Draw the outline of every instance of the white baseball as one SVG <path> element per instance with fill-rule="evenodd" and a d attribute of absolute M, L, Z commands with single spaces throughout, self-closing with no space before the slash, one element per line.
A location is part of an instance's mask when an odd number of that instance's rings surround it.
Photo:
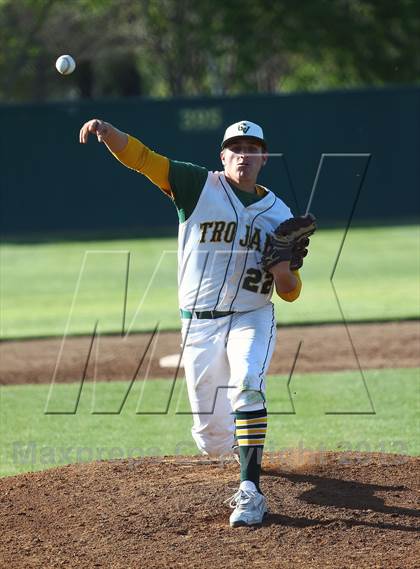
<path fill-rule="evenodd" d="M 76 63 L 75 61 L 71 55 L 61 55 L 56 61 L 55 66 L 57 70 L 60 74 L 67 75 L 71 74 L 75 69 L 76 67 Z"/>

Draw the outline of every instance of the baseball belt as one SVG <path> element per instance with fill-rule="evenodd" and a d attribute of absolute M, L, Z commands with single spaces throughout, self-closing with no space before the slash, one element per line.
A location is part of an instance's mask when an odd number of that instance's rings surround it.
<path fill-rule="evenodd" d="M 181 318 L 188 319 L 196 318 L 199 319 L 216 319 L 221 317 L 228 316 L 234 314 L 234 311 L 192 311 L 180 309 Z"/>

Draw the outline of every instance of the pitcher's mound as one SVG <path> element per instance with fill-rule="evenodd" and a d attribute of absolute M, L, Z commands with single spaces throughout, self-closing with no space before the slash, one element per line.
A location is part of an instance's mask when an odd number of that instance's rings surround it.
<path fill-rule="evenodd" d="M 419 473 L 419 460 L 411 457 L 379 454 L 329 453 L 315 455 L 294 453 L 287 456 L 268 455 L 265 463 L 262 486 L 267 497 L 270 513 L 260 529 L 231 529 L 228 524 L 230 510 L 224 502 L 237 489 L 239 472 L 236 463 L 221 464 L 194 457 L 172 457 L 104 462 L 68 466 L 47 471 L 0 479 L 0 520 L 2 531 L 0 551 L 0 566 L 14 568 L 90 567 L 117 568 L 239 568 L 250 567 L 281 568 L 362 567 L 413 568 L 418 566 L 419 553 L 415 530 L 419 528 L 416 506 L 415 483 Z"/>

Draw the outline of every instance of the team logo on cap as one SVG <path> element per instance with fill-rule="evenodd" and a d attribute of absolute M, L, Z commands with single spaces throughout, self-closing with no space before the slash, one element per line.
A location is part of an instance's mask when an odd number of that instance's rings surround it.
<path fill-rule="evenodd" d="M 244 132 L 242 133 L 246 134 L 250 127 L 246 122 L 243 122 L 238 125 L 238 130 Z"/>

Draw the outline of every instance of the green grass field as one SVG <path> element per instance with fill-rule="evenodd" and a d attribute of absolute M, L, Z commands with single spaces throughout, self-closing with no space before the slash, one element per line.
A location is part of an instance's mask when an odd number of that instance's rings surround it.
<path fill-rule="evenodd" d="M 70 242 L 39 244 L 4 244 L 0 251 L 1 338 L 11 338 L 62 335 L 66 329 L 69 334 L 91 333 L 97 319 L 101 332 L 120 332 L 123 325 L 127 259 L 130 252 L 130 266 L 125 327 L 134 330 L 153 329 L 159 321 L 161 328 L 174 329 L 179 327 L 176 275 L 176 239 L 144 239 L 91 242 Z M 347 236 L 334 277 L 334 282 L 346 320 L 374 320 L 411 318 L 419 315 L 419 230 L 413 226 L 383 228 L 352 229 Z M 302 272 L 304 287 L 300 300 L 291 304 L 276 300 L 278 320 L 283 323 L 323 322 L 342 320 L 331 286 L 330 277 L 343 235 L 343 230 L 319 230 L 312 240 L 311 250 Z"/>
<path fill-rule="evenodd" d="M 94 384 L 85 384 L 76 414 L 45 414 L 45 410 L 58 412 L 72 409 L 79 386 L 75 384 L 55 386 L 48 403 L 49 386 L 4 386 L 1 391 L 1 475 L 10 475 L 32 470 L 39 470 L 63 464 L 103 459 L 135 457 L 150 455 L 183 455 L 196 454 L 197 450 L 190 436 L 191 419 L 184 380 L 177 381 L 172 398 L 170 394 L 172 383 L 166 379 L 135 383 L 120 414 L 106 414 L 117 410 L 127 390 L 127 382 L 98 383 L 94 391 Z M 392 370 L 369 370 L 365 372 L 366 382 L 377 414 L 359 414 L 372 411 L 359 373 L 352 372 L 295 375 L 290 385 L 293 407 L 289 398 L 286 377 L 268 377 L 267 394 L 270 404 L 269 431 L 266 448 L 277 453 L 287 448 L 367 451 L 418 454 L 419 448 L 415 403 L 419 392 L 419 369 L 396 369 Z M 169 412 L 164 414 L 169 401 Z"/>
<path fill-rule="evenodd" d="M 90 333 L 98 320 L 100 332 L 120 332 L 123 327 L 135 331 L 153 329 L 157 323 L 164 329 L 179 329 L 176 277 L 176 239 L 144 239 L 91 242 L 69 242 L 34 244 L 3 244 L 0 250 L 0 287 L 1 335 L 2 339 Z M 170 400 L 171 382 L 166 379 L 135 383 L 120 414 L 115 414 L 128 387 L 126 382 L 85 384 L 76 414 L 45 414 L 44 410 L 72 412 L 78 394 L 79 384 L 56 385 L 50 394 L 48 385 L 2 386 L 0 394 L 1 462 L 0 475 L 9 475 L 68 463 L 113 458 L 169 454 L 195 454 L 197 450 L 190 436 L 191 417 L 184 382 L 178 381 Z M 276 452 L 288 447 L 297 448 L 377 451 L 419 454 L 416 414 L 418 407 L 419 369 L 367 370 L 365 375 L 376 414 L 368 414 L 371 409 L 360 375 L 354 372 L 297 375 L 290 386 L 294 404 L 289 400 L 286 377 L 269 377 L 267 393 L 271 415 L 267 449 Z M 334 277 L 334 283 L 346 320 L 387 320 L 419 317 L 419 230 L 411 226 L 383 228 L 353 229 L 348 234 Z M 275 301 L 279 323 L 302 323 L 338 321 L 342 319 L 329 281 L 344 232 L 336 230 L 322 230 L 312 238 L 311 251 L 302 272 L 304 287 L 300 300 L 291 304 Z M 126 311 L 124 316 L 127 260 L 130 254 L 130 265 Z M 169 398 L 169 411 L 165 413 Z"/>

